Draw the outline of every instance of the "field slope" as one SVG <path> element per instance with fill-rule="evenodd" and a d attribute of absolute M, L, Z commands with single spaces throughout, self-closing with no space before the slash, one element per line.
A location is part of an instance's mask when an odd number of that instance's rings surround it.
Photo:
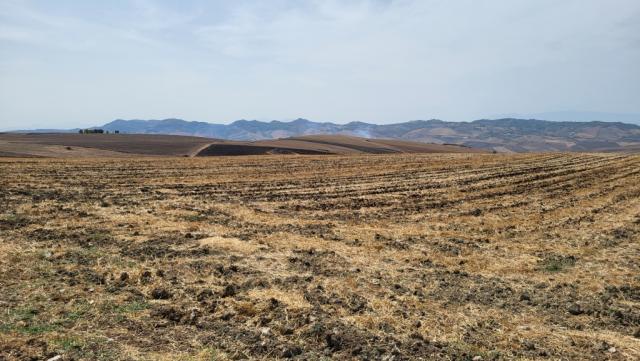
<path fill-rule="evenodd" d="M 94 134 L 50 133 L 28 134 L 6 133 L 0 135 L 0 152 L 15 156 L 58 157 L 125 157 L 146 155 L 147 156 L 178 156 L 191 155 L 212 142 L 212 139 L 187 136 L 163 135 L 117 134 Z"/>
<path fill-rule="evenodd" d="M 222 156 L 284 154 L 356 154 L 371 153 L 375 154 L 394 153 L 474 153 L 487 151 L 456 145 L 444 145 L 392 140 L 370 139 L 346 136 L 314 136 L 247 142 L 231 141 L 189 136 L 136 134 L 94 134 L 46 133 L 28 134 L 6 133 L 0 135 L 0 157 L 44 157 L 67 158 L 98 157 L 165 156 Z"/>
<path fill-rule="evenodd" d="M 484 153 L 488 151 L 456 145 L 445 145 L 396 140 L 376 139 L 369 139 L 357 137 L 338 135 L 316 135 L 272 140 L 266 140 L 250 142 L 238 142 L 228 141 L 216 142 L 201 150 L 197 155 L 201 156 L 220 155 L 249 155 L 272 154 L 339 154 L 343 155 L 354 154 L 380 154 L 403 153 Z"/>
<path fill-rule="evenodd" d="M 640 156 L 613 154 L 490 155 L 486 154 L 385 154 L 375 155 L 283 157 L 279 156 L 103 159 L 0 159 L 0 359 L 46 359 L 60 354 L 64 359 L 155 360 L 297 359 L 472 360 L 640 360 Z"/>

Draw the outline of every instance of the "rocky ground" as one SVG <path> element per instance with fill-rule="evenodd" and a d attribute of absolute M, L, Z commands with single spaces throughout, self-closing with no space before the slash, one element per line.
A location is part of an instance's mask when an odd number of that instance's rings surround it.
<path fill-rule="evenodd" d="M 321 359 L 440 360 L 635 360 L 640 358 L 640 156 L 616 154 L 547 154 L 543 155 L 399 155 L 334 157 L 286 156 L 195 159 L 112 159 L 76 160 L 0 159 L 0 360 L 133 360 Z"/>

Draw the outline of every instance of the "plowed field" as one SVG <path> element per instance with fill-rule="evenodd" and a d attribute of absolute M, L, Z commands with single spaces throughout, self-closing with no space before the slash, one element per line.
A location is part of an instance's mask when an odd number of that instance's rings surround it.
<path fill-rule="evenodd" d="M 274 156 L 193 158 L 61 159 L 0 159 L 0 359 L 43 360 L 60 355 L 63 360 L 157 360 L 267 359 L 502 360 L 640 360 L 640 156 L 619 154 L 433 155 L 398 154 L 350 156 Z"/>

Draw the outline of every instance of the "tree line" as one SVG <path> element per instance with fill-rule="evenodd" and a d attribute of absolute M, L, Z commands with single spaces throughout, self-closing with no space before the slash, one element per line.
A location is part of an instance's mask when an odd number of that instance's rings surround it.
<path fill-rule="evenodd" d="M 111 133 L 107 130 L 99 129 L 81 129 L 77 132 L 80 134 L 109 134 Z M 113 134 L 118 134 L 120 133 L 119 130 L 115 130 L 114 132 L 113 130 Z"/>

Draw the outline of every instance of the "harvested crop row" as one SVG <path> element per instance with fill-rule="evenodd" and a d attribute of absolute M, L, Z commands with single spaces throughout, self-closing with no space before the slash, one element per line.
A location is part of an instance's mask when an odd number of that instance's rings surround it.
<path fill-rule="evenodd" d="M 499 360 L 538 359 L 634 360 L 640 357 L 640 156 L 636 154 L 515 154 L 511 155 L 469 154 L 326 156 L 284 156 L 213 158 L 43 159 L 0 159 L 0 359 L 44 359 L 60 355 L 67 359 L 387 359 Z"/>

